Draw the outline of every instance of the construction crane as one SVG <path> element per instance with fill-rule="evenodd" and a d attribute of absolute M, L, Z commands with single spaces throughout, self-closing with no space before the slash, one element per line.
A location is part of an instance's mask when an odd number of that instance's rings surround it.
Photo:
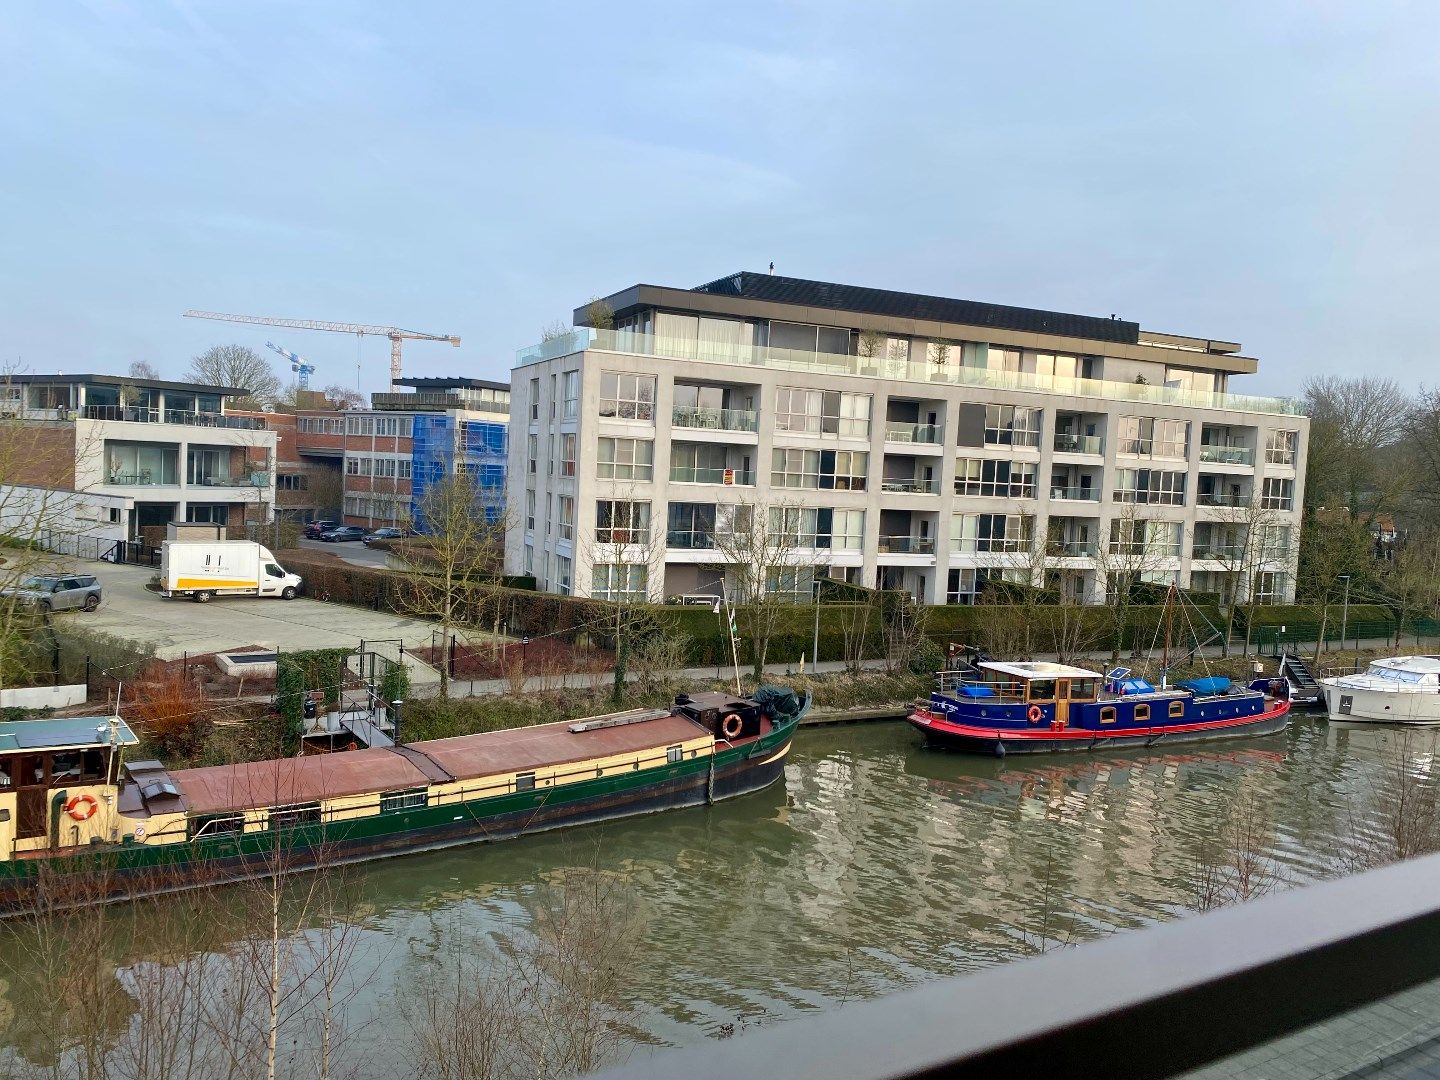
<path fill-rule="evenodd" d="M 431 334 L 384 326 L 239 315 L 202 311 L 191 309 L 184 313 L 184 317 L 224 321 L 235 323 L 348 333 L 360 336 L 381 336 L 389 338 L 391 345 L 390 381 L 393 392 L 401 373 L 401 345 L 404 340 L 446 341 L 456 348 L 460 345 L 460 337 L 455 335 Z"/>
<path fill-rule="evenodd" d="M 266 346 L 290 361 L 292 371 L 298 374 L 298 387 L 302 390 L 309 390 L 309 378 L 316 370 L 315 366 L 296 354 L 267 341 Z"/>

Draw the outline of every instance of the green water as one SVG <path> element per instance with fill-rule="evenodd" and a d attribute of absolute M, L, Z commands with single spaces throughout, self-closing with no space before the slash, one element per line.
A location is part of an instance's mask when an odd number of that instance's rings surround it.
<path fill-rule="evenodd" d="M 1000 963 L 1047 948 L 1176 917 L 1193 906 L 1196 860 L 1239 800 L 1259 807 L 1266 851 L 1288 885 L 1331 873 L 1336 852 L 1356 830 L 1355 809 L 1386 768 L 1397 733 L 1300 718 L 1281 737 L 1176 750 L 998 760 L 926 751 L 909 727 L 895 722 L 801 731 L 782 783 L 742 800 L 499 844 L 367 865 L 347 917 L 361 929 L 355 960 L 362 990 L 348 1008 L 376 1067 L 396 1045 L 394 1001 L 405 996 L 428 958 L 456 934 L 493 934 L 526 925 L 533 888 L 573 865 L 623 874 L 644 919 L 644 960 L 630 989 L 643 1041 L 678 1045 L 716 1035 L 725 1026 L 776 1022 L 923 981 Z M 1436 736 L 1425 731 L 1411 749 L 1426 768 Z"/>

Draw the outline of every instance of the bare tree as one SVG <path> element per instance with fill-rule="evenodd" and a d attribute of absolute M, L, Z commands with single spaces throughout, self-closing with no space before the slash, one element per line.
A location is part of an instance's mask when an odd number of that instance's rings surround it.
<path fill-rule="evenodd" d="M 1220 830 L 1207 835 L 1196 857 L 1192 885 L 1194 910 L 1202 912 L 1249 901 L 1267 894 L 1283 884 L 1281 872 L 1269 854 L 1274 834 L 1273 825 L 1264 807 L 1252 792 L 1241 792 L 1230 804 Z"/>
<path fill-rule="evenodd" d="M 590 571 L 589 597 L 603 605 L 604 635 L 610 639 L 614 658 L 611 703 L 619 706 L 624 698 L 632 655 L 649 640 L 663 636 L 662 627 L 650 608 L 651 595 L 663 586 L 665 540 L 652 520 L 650 502 L 603 499 L 593 534 L 580 537 L 575 549 L 582 555 L 577 564 Z"/>
<path fill-rule="evenodd" d="M 153 364 L 144 360 L 134 360 L 128 366 L 128 378 L 139 381 L 149 381 L 158 380 L 162 377 Z"/>
<path fill-rule="evenodd" d="M 1317 376 L 1305 382 L 1304 397 L 1311 422 L 1307 454 L 1306 504 L 1310 507 L 1344 505 L 1353 516 L 1390 506 L 1407 484 L 1406 471 L 1385 454 L 1400 440 L 1403 419 L 1412 414 L 1404 393 L 1395 381 L 1374 376 L 1355 377 Z"/>
<path fill-rule="evenodd" d="M 1119 660 L 1139 587 L 1168 574 L 1168 564 L 1180 554 L 1174 539 L 1176 523 L 1144 515 L 1134 501 L 1120 502 L 1116 515 L 1111 519 L 1109 537 L 1100 539 L 1094 558 L 1099 586 L 1105 590 L 1105 601 L 1111 616 L 1111 663 Z"/>
<path fill-rule="evenodd" d="M 574 332 L 575 328 L 567 324 L 562 320 L 556 320 L 542 327 L 541 336 L 542 342 L 547 342 L 565 337 Z"/>
<path fill-rule="evenodd" d="M 1243 610 L 1245 627 L 1243 655 L 1249 655 L 1256 610 L 1260 602 L 1259 576 L 1265 572 L 1283 573 L 1288 569 L 1289 559 L 1297 542 L 1288 514 L 1266 505 L 1257 493 L 1249 498 L 1231 505 L 1207 509 L 1207 520 L 1197 523 L 1193 556 L 1221 564 L 1223 576 L 1219 599 L 1225 610 L 1222 644 L 1227 656 L 1237 614 Z"/>
<path fill-rule="evenodd" d="M 340 411 L 363 408 L 366 404 L 365 395 L 357 389 L 340 384 L 330 384 L 325 387 L 323 392 L 326 400 L 335 408 Z"/>
<path fill-rule="evenodd" d="M 244 346 L 231 344 L 214 346 L 192 359 L 187 378 L 195 382 L 242 389 L 247 392 L 246 398 L 235 404 L 245 407 L 246 400 L 257 407 L 273 404 L 281 395 L 281 382 L 268 361 L 254 350 Z"/>

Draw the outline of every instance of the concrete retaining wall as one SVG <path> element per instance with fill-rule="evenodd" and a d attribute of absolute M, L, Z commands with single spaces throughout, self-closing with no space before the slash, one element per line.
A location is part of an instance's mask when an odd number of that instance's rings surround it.
<path fill-rule="evenodd" d="M 0 689 L 0 708 L 44 709 L 49 708 L 60 708 L 83 704 L 87 698 L 87 688 L 85 684 L 71 684 L 56 686 L 12 688 Z"/>

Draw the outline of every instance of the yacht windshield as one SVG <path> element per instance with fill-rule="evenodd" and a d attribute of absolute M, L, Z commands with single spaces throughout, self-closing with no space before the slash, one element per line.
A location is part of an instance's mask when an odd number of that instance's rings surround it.
<path fill-rule="evenodd" d="M 1377 665 L 1373 665 L 1367 673 L 1371 676 L 1410 685 L 1419 685 L 1424 679 L 1424 673 L 1410 671 Z"/>

